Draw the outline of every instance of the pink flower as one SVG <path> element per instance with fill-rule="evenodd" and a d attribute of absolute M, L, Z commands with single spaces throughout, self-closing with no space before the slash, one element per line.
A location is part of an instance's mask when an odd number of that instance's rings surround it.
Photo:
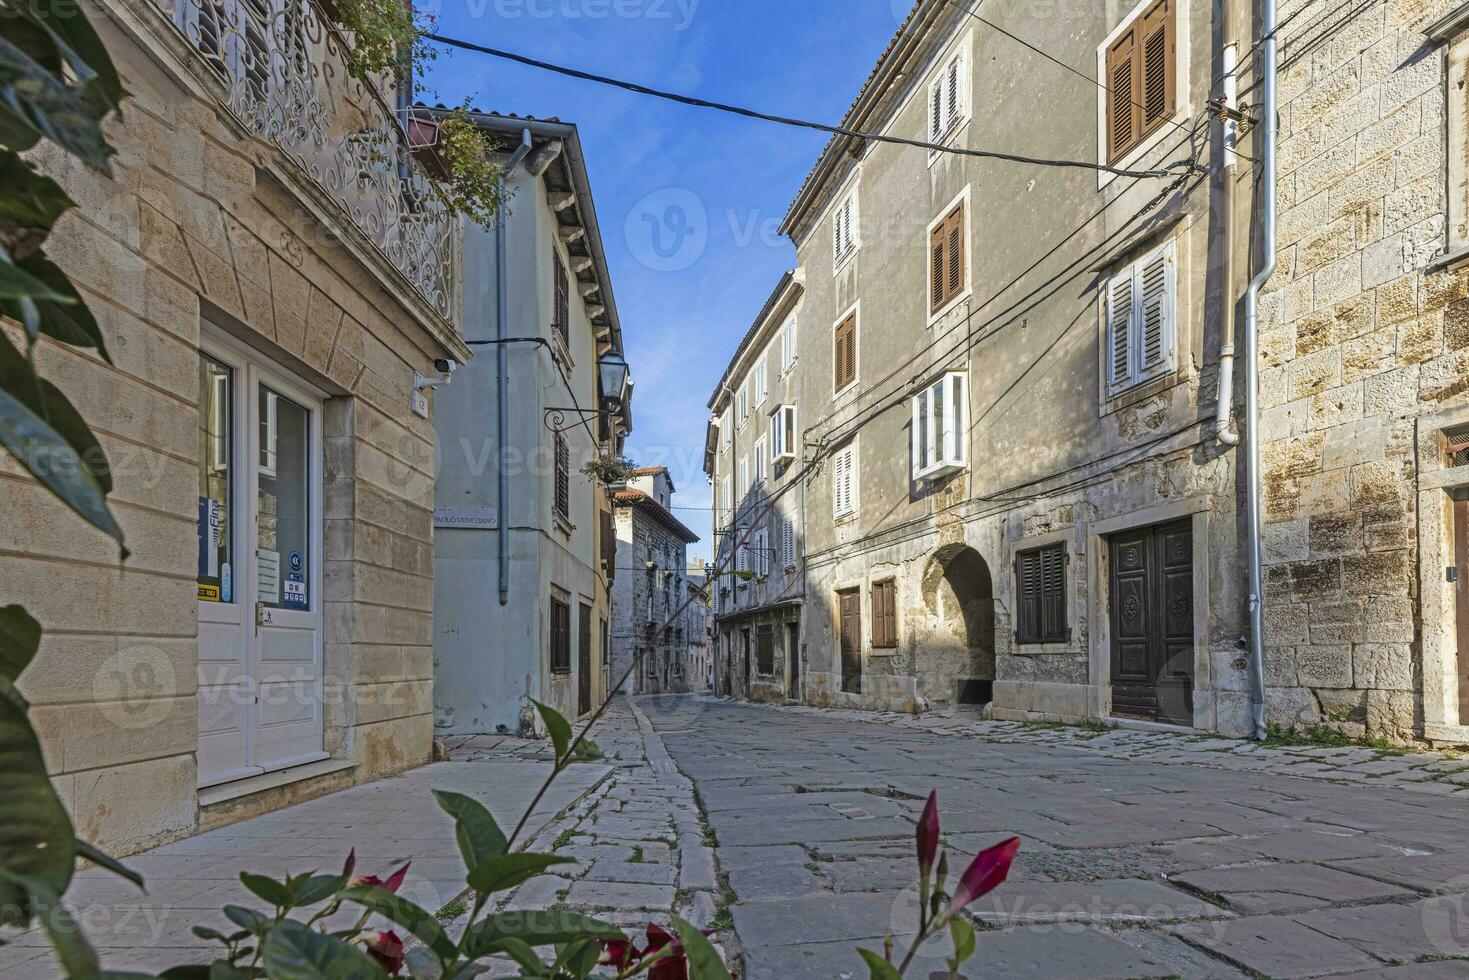
<path fill-rule="evenodd" d="M 951 902 L 951 914 L 956 913 L 971 902 L 995 889 L 1005 880 L 1021 841 L 1019 837 L 1012 837 L 995 846 L 985 849 L 978 854 L 960 879 Z"/>
<path fill-rule="evenodd" d="M 381 888 L 391 893 L 395 893 L 402 886 L 411 861 L 406 863 L 396 871 L 389 875 L 387 879 L 381 879 L 374 875 L 368 875 L 351 878 L 348 883 L 348 887 L 375 886 Z M 356 862 L 349 858 L 349 865 Z"/>
<path fill-rule="evenodd" d="M 687 960 L 681 940 L 658 925 L 649 923 L 646 929 L 647 945 L 640 951 L 629 939 L 603 941 L 604 954 L 600 962 L 625 970 L 630 966 L 667 948 L 669 952 L 658 959 L 648 972 L 648 980 L 688 980 Z M 704 930 L 706 936 L 713 930 Z"/>
<path fill-rule="evenodd" d="M 404 947 L 400 938 L 393 930 L 366 934 L 366 953 L 381 966 L 390 975 L 396 975 L 405 962 Z"/>
<path fill-rule="evenodd" d="M 937 852 L 940 830 L 940 824 L 937 805 L 936 790 L 931 793 L 917 826 L 917 848 L 920 874 L 926 876 L 932 869 Z"/>

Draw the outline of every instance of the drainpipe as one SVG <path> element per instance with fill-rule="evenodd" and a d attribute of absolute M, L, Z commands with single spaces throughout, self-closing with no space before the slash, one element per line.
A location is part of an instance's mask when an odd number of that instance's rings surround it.
<path fill-rule="evenodd" d="M 1222 280 L 1224 285 L 1224 295 L 1216 411 L 1214 425 L 1216 437 L 1223 446 L 1234 447 L 1241 441 L 1234 425 L 1233 389 L 1236 327 L 1236 296 L 1234 292 L 1235 198 L 1238 158 L 1237 150 L 1238 126 L 1235 116 L 1238 110 L 1238 44 L 1233 42 L 1225 45 L 1222 54 L 1223 79 L 1222 108 L 1223 165 L 1221 214 L 1223 246 Z M 1226 31 L 1231 27 L 1230 4 L 1226 3 L 1224 9 L 1224 22 Z"/>
<path fill-rule="evenodd" d="M 1259 226 L 1264 262 L 1249 283 L 1245 296 L 1245 343 L 1246 365 L 1245 406 L 1247 441 L 1247 516 L 1249 549 L 1250 679 L 1253 722 L 1257 739 L 1265 738 L 1265 691 L 1263 634 L 1263 592 L 1261 552 L 1261 500 L 1259 414 L 1259 340 L 1258 317 L 1259 293 L 1276 268 L 1277 99 L 1276 85 L 1277 65 L 1277 0 L 1262 0 L 1263 67 L 1261 73 L 1263 104 L 1260 111 L 1261 203 Z"/>
<path fill-rule="evenodd" d="M 507 267 L 507 242 L 506 215 L 502 212 L 495 220 L 496 262 L 496 312 L 497 414 L 496 419 L 497 445 L 500 455 L 497 467 L 497 501 L 499 512 L 497 523 L 498 592 L 500 605 L 507 605 L 509 598 L 509 561 L 507 536 L 508 514 L 508 482 L 504 454 L 508 439 L 508 354 L 506 341 L 508 332 Z M 506 181 L 533 147 L 529 128 L 522 131 L 520 143 L 508 159 L 498 179 L 499 200 L 504 201 Z"/>

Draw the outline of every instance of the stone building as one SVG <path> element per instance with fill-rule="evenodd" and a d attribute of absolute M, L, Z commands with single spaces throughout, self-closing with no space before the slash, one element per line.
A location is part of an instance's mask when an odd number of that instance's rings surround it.
<path fill-rule="evenodd" d="M 22 682 L 51 772 L 83 838 L 122 855 L 246 815 L 428 762 L 432 753 L 433 395 L 416 391 L 415 377 L 436 375 L 435 361 L 469 359 L 456 325 L 458 230 L 415 161 L 392 108 L 395 94 L 351 82 L 342 65 L 343 39 L 318 3 L 221 6 L 201 0 L 100 1 L 86 6 L 131 96 L 107 132 L 118 151 L 111 180 L 53 153 L 38 159 L 80 205 L 59 223 L 47 250 L 81 288 L 107 339 L 112 365 L 41 339 L 40 369 L 72 398 L 109 454 L 115 478 L 113 506 L 133 555 L 119 566 L 116 550 L 8 464 L 0 490 L 6 537 L 0 572 L 8 602 L 22 602 L 46 628 L 43 647 Z"/>
<path fill-rule="evenodd" d="M 478 354 L 441 395 L 437 423 L 439 455 L 435 541 L 434 643 L 436 731 L 456 734 L 531 731 L 539 724 L 531 700 L 547 703 L 571 719 L 603 702 L 612 581 L 610 499 L 602 484 L 582 471 L 592 458 L 619 454 L 631 420 L 626 372 L 616 391 L 603 391 L 598 364 L 606 356 L 620 359 L 623 340 L 585 160 L 575 124 L 478 113 L 477 125 L 507 152 L 507 186 L 513 202 L 501 228 L 466 227 L 464 244 L 463 335 Z"/>
<path fill-rule="evenodd" d="M 801 518 L 803 445 L 798 332 L 804 293 L 799 270 L 782 276 L 732 358 L 709 403 L 712 416 L 704 461 L 714 488 L 715 570 L 709 584 L 715 629 L 712 647 L 715 692 L 757 700 L 776 701 L 801 698 L 802 529 Z"/>
<path fill-rule="evenodd" d="M 700 539 L 671 512 L 675 489 L 667 469 L 660 466 L 635 469 L 624 485 L 612 491 L 616 575 L 613 589 L 609 676 L 610 687 L 628 693 L 681 693 L 701 688 L 702 678 L 692 676 L 688 642 L 694 616 L 686 606 L 692 588 L 686 576 L 687 547 Z M 637 657 L 643 657 L 639 668 L 622 681 Z"/>
<path fill-rule="evenodd" d="M 707 586 L 709 571 L 705 559 L 699 556 L 689 558 L 686 574 L 687 585 L 694 598 L 688 610 L 688 626 L 686 632 L 691 690 L 701 692 L 712 689 L 712 663 L 710 659 L 710 598 Z"/>
<path fill-rule="evenodd" d="M 1279 266 L 1265 294 L 1262 365 L 1269 695 L 1274 719 L 1308 725 L 1323 723 L 1356 734 L 1469 742 L 1469 451 L 1469 159 L 1466 67 L 1469 63 L 1469 3 L 1390 0 L 1335 17 L 1290 3 L 1281 16 L 1301 12 L 1282 31 Z"/>

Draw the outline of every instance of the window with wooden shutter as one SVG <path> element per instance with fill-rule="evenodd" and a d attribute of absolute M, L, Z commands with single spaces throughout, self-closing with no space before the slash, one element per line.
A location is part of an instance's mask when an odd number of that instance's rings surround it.
<path fill-rule="evenodd" d="M 937 313 L 962 294 L 966 286 L 964 205 L 961 201 L 930 231 L 930 293 L 931 313 Z"/>
<path fill-rule="evenodd" d="M 1172 241 L 1119 271 L 1106 285 L 1106 344 L 1108 393 L 1114 395 L 1172 371 L 1176 363 L 1176 248 Z"/>
<path fill-rule="evenodd" d="M 569 347 L 569 285 L 566 267 L 558 251 L 553 248 L 553 314 L 552 323 L 553 331 L 564 347 Z"/>
<path fill-rule="evenodd" d="M 1064 542 L 1020 552 L 1015 557 L 1016 593 L 1015 637 L 1018 644 L 1060 643 L 1069 641 L 1070 633 L 1067 621 L 1066 572 L 1068 561 Z"/>
<path fill-rule="evenodd" d="M 840 202 L 833 213 L 833 257 L 834 269 L 840 267 L 856 250 L 858 246 L 857 234 L 858 206 L 856 192 L 852 191 Z"/>
<path fill-rule="evenodd" d="M 883 581 L 874 583 L 872 589 L 872 647 L 877 648 L 895 648 L 898 644 L 896 617 L 896 583 L 893 578 Z"/>
<path fill-rule="evenodd" d="M 554 673 L 568 673 L 571 669 L 571 610 L 568 602 L 553 596 L 551 600 L 550 633 L 550 668 Z"/>
<path fill-rule="evenodd" d="M 950 372 L 918 392 L 912 399 L 911 444 L 911 473 L 914 480 L 936 479 L 965 467 L 967 436 L 967 398 L 964 372 Z"/>
<path fill-rule="evenodd" d="M 856 460 L 854 444 L 842 448 L 835 453 L 833 459 L 834 489 L 834 516 L 841 517 L 854 513 L 856 509 L 855 478 Z"/>
<path fill-rule="evenodd" d="M 1108 160 L 1114 161 L 1128 154 L 1172 118 L 1176 108 L 1176 0 L 1158 0 L 1121 32 L 1106 51 L 1106 125 Z"/>
<path fill-rule="evenodd" d="M 956 55 L 939 72 L 929 84 L 929 142 L 941 142 L 955 130 L 965 115 L 966 102 L 965 91 L 967 80 L 962 55 Z"/>
<path fill-rule="evenodd" d="M 793 518 L 784 518 L 781 523 L 781 558 L 783 567 L 789 569 L 795 567 L 796 559 L 795 524 Z"/>
<path fill-rule="evenodd" d="M 855 311 L 841 321 L 834 330 L 834 391 L 842 391 L 856 380 L 857 369 L 856 356 L 857 332 L 857 317 Z"/>
<path fill-rule="evenodd" d="M 569 468 L 570 464 L 568 443 L 563 434 L 557 433 L 554 438 L 554 504 L 557 515 L 569 521 Z"/>

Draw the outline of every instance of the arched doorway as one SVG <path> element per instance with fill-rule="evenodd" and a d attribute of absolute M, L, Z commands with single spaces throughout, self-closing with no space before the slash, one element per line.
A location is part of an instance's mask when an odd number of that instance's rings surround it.
<path fill-rule="evenodd" d="M 951 544 L 937 550 L 930 561 L 923 578 L 923 598 L 931 616 L 930 641 L 920 646 L 915 667 L 920 690 L 930 701 L 963 704 L 981 704 L 990 702 L 995 674 L 995 613 L 993 577 L 986 561 L 976 550 L 964 544 Z"/>

